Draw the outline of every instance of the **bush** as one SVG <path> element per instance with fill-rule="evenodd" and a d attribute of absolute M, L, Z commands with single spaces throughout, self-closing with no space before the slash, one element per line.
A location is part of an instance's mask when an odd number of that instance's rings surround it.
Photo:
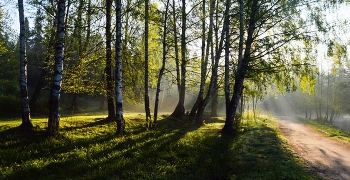
<path fill-rule="evenodd" d="M 0 95 L 0 111 L 1 117 L 6 117 L 13 116 L 15 115 L 20 116 L 21 112 L 20 110 L 21 108 L 21 103 L 19 99 L 12 95 Z"/>

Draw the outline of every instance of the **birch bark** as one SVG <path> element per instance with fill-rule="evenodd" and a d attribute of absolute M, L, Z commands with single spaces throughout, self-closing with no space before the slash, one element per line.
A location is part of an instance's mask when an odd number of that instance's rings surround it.
<path fill-rule="evenodd" d="M 50 92 L 49 107 L 48 133 L 49 136 L 51 136 L 55 137 L 59 135 L 59 130 L 60 116 L 59 105 L 61 88 L 62 78 L 63 67 L 64 55 L 64 46 L 65 24 L 65 10 L 66 6 L 65 4 L 65 0 L 58 0 L 57 7 L 57 15 L 56 19 L 57 23 L 57 30 L 56 39 L 57 45 L 56 43 L 55 62 L 53 80 Z"/>
<path fill-rule="evenodd" d="M 22 118 L 22 123 L 20 126 L 23 128 L 32 128 L 33 126 L 31 121 L 29 104 L 28 97 L 27 76 L 27 66 L 26 45 L 26 39 L 25 34 L 26 28 L 25 30 L 24 15 L 23 0 L 18 0 L 19 17 L 20 23 L 20 37 L 19 35 L 20 43 L 20 78 L 21 98 L 22 106 L 21 110 Z"/>

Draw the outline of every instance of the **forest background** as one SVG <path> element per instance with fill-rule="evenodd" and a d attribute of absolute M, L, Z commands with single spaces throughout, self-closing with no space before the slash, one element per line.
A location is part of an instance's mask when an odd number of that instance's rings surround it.
<path fill-rule="evenodd" d="M 64 15 L 64 59 L 62 75 L 60 106 L 62 110 L 72 113 L 99 109 L 108 111 L 108 119 L 114 120 L 117 113 L 117 90 L 118 52 L 121 56 L 124 110 L 132 112 L 137 104 L 137 111 L 145 110 L 147 127 L 155 126 L 157 118 L 157 111 L 151 116 L 150 109 L 155 110 L 171 111 L 174 117 L 181 118 L 186 115 L 195 117 L 198 124 L 203 123 L 204 108 L 210 109 L 212 116 L 217 116 L 220 108 L 227 122 L 223 131 L 232 135 L 235 130 L 233 126 L 237 108 L 242 110 L 250 104 L 253 108 L 270 93 L 274 94 L 300 90 L 300 99 L 295 106 L 309 118 L 312 113 L 320 120 L 333 122 L 337 114 L 349 112 L 349 104 L 345 101 L 349 97 L 348 84 L 349 74 L 348 45 L 348 20 L 343 12 L 347 7 L 347 2 L 339 1 L 251 1 L 247 2 L 213 1 L 118 1 L 114 4 L 110 1 L 27 1 L 24 7 L 29 7 L 24 20 L 26 56 L 28 63 L 28 83 L 29 105 L 32 115 L 46 115 L 50 113 L 49 98 L 54 79 L 57 44 L 59 3 L 65 6 Z M 0 49 L 2 64 L 0 73 L 1 115 L 10 116 L 21 114 L 22 108 L 20 98 L 19 73 L 14 69 L 19 69 L 20 44 L 17 40 L 18 32 L 13 29 L 16 19 L 10 18 L 10 14 L 18 14 L 14 11 L 16 2 L 6 1 L 1 5 L 1 26 Z M 121 23 L 119 27 L 121 31 L 118 36 L 118 17 Z M 161 95 L 161 101 L 157 103 Z"/>

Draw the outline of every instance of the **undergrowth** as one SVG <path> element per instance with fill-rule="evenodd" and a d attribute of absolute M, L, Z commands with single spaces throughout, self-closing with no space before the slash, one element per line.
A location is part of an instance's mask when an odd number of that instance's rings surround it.
<path fill-rule="evenodd" d="M 36 128 L 34 132 L 25 134 L 19 131 L 16 127 L 20 125 L 20 120 L 0 120 L 0 179 L 131 179 L 248 179 L 311 179 L 315 178 L 306 169 L 302 163 L 292 155 L 286 142 L 279 132 L 276 120 L 266 117 L 260 116 L 254 119 L 242 119 L 242 132 L 236 138 L 220 137 L 220 131 L 225 121 L 221 118 L 206 118 L 205 125 L 198 128 L 190 118 L 183 120 L 169 118 L 165 114 L 157 125 L 157 130 L 147 131 L 144 125 L 144 115 L 134 113 L 125 113 L 127 134 L 123 136 L 115 136 L 116 124 L 104 121 L 104 115 L 86 115 L 65 117 L 61 119 L 60 137 L 56 139 L 47 138 L 45 130 L 47 119 L 33 119 L 33 123 Z"/>

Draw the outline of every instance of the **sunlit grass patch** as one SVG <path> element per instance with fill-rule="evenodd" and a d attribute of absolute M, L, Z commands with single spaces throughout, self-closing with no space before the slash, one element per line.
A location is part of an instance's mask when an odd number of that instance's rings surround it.
<path fill-rule="evenodd" d="M 298 161 L 291 154 L 286 148 L 286 143 L 280 137 L 276 120 L 266 117 L 260 116 L 254 119 L 244 119 L 242 123 L 244 131 L 235 138 L 221 137 L 220 131 L 224 124 L 224 118 L 205 118 L 205 125 L 200 127 L 195 125 L 194 119 L 186 118 L 184 120 L 168 118 L 167 116 L 161 116 L 157 128 L 153 130 L 146 130 L 145 125 L 145 114 L 133 113 L 124 115 L 126 122 L 127 136 L 115 136 L 116 126 L 114 122 L 104 121 L 105 116 L 96 114 L 62 117 L 60 126 L 61 136 L 57 139 L 47 138 L 43 135 L 46 130 L 46 118 L 33 119 L 34 126 L 39 126 L 35 132 L 29 136 L 17 132 L 13 134 L 10 130 L 20 124 L 20 120 L 0 121 L 0 127 L 7 126 L 0 130 L 0 179 L 133 179 L 311 179 L 312 177 Z"/>
<path fill-rule="evenodd" d="M 308 124 L 314 129 L 328 137 L 332 137 L 349 142 L 350 144 L 350 133 L 348 132 L 346 132 L 337 127 L 337 126 L 325 123 L 323 123 L 319 121 L 306 119 L 304 118 L 300 118 L 298 119 Z"/>

